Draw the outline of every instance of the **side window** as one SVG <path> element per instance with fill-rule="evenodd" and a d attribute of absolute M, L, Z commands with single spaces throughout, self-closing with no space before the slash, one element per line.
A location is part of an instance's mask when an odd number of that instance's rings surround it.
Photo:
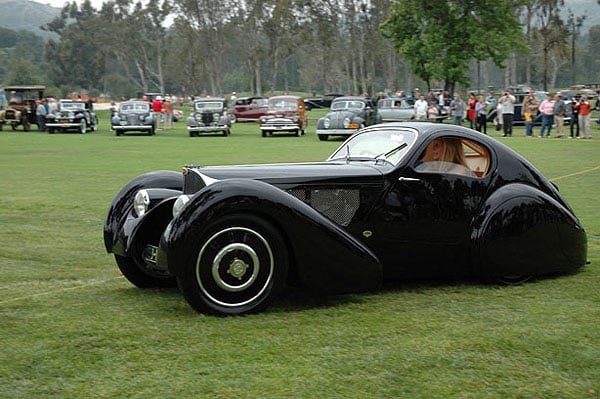
<path fill-rule="evenodd" d="M 427 146 L 421 155 L 415 170 L 426 173 L 444 173 L 460 175 L 478 178 L 486 176 L 489 171 L 490 159 L 490 154 L 486 147 L 472 140 L 463 138 L 446 136 L 433 139 Z"/>

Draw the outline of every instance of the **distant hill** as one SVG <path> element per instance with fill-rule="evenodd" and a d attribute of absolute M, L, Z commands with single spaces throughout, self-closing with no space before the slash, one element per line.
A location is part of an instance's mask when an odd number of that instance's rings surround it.
<path fill-rule="evenodd" d="M 0 0 L 0 27 L 17 31 L 20 30 L 25 30 L 46 38 L 54 37 L 54 34 L 41 30 L 39 27 L 47 23 L 60 14 L 61 9 L 56 7 L 27 0 Z"/>

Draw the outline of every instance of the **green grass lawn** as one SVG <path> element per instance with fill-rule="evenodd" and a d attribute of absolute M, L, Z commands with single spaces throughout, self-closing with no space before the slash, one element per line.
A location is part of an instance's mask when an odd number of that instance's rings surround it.
<path fill-rule="evenodd" d="M 159 169 L 178 170 L 185 164 L 213 165 L 323 160 L 341 141 L 320 142 L 315 135 L 316 120 L 324 111 L 311 111 L 307 136 L 261 138 L 257 124 L 235 124 L 230 137 L 188 137 L 183 121 L 151 137 L 133 134 L 117 137 L 110 131 L 107 111 L 99 111 L 100 131 L 86 134 L 0 131 L 0 398 L 488 398 L 599 398 L 600 386 L 600 144 L 600 129 L 593 125 L 594 140 L 527 139 L 519 127 L 512 138 L 499 138 L 529 159 L 558 186 L 587 229 L 590 264 L 579 274 L 535 281 L 521 286 L 501 287 L 470 282 L 412 282 L 389 284 L 379 293 L 317 297 L 301 291 L 290 292 L 262 314 L 244 317 L 217 318 L 194 313 L 176 290 L 139 290 L 121 276 L 111 255 L 105 253 L 102 238 L 103 220 L 112 198 L 123 185 L 141 173 Z"/>

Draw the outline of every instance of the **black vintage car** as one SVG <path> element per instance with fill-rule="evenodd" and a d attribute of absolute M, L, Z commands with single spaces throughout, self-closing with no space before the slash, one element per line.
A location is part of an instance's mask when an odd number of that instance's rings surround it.
<path fill-rule="evenodd" d="M 362 97 L 355 96 L 351 97 L 338 97 L 332 101 L 330 111 L 325 117 L 320 118 L 317 123 L 316 132 L 320 140 L 325 141 L 331 136 L 349 136 L 355 133 L 359 129 L 363 127 L 372 125 L 381 122 L 380 115 L 378 115 L 376 107 L 371 98 L 367 97 Z"/>
<path fill-rule="evenodd" d="M 316 290 L 339 293 L 371 290 L 380 287 L 384 281 L 418 278 L 471 278 L 509 283 L 523 282 L 532 276 L 574 272 L 586 264 L 587 242 L 585 230 L 556 187 L 525 159 L 495 139 L 459 126 L 424 122 L 379 124 L 362 130 L 342 144 L 326 161 L 312 163 L 209 167 L 187 166 L 182 172 L 156 171 L 137 177 L 123 187 L 112 202 L 103 228 L 106 251 L 114 254 L 119 269 L 136 287 L 178 286 L 187 301 L 196 311 L 226 315 L 263 311 L 286 286 L 304 286 Z"/>
<path fill-rule="evenodd" d="M 111 129 L 115 132 L 116 136 L 120 136 L 125 133 L 132 132 L 145 132 L 146 134 L 151 136 L 155 134 L 156 128 L 155 119 L 149 102 L 132 100 L 130 101 L 125 101 L 120 104 L 118 111 L 111 116 Z"/>
<path fill-rule="evenodd" d="M 187 118 L 187 127 L 190 137 L 195 137 L 205 133 L 220 133 L 225 136 L 229 136 L 231 132 L 231 120 L 227 111 L 227 104 L 225 98 L 202 98 L 193 102 L 193 110 Z"/>
<path fill-rule="evenodd" d="M 57 131 L 63 131 L 74 130 L 80 133 L 84 134 L 89 130 L 96 131 L 98 123 L 96 115 L 93 111 L 93 107 L 92 103 L 88 101 L 63 99 L 58 102 L 56 110 L 46 115 L 46 127 L 51 134 Z"/>

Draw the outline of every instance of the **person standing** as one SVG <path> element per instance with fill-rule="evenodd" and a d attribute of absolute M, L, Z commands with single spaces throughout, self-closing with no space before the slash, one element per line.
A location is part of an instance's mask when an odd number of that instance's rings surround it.
<path fill-rule="evenodd" d="M 533 128 L 538 110 L 539 104 L 538 100 L 535 96 L 534 90 L 530 90 L 529 95 L 524 99 L 522 107 L 522 112 L 524 120 L 526 131 L 525 133 L 526 137 L 531 137 L 533 134 Z"/>
<path fill-rule="evenodd" d="M 468 107 L 467 114 L 467 119 L 469 120 L 471 129 L 474 129 L 476 124 L 476 110 L 477 100 L 476 96 L 474 92 L 469 93 L 469 98 L 467 103 Z"/>
<path fill-rule="evenodd" d="M 514 112 L 514 104 L 516 100 L 514 96 L 511 95 L 509 90 L 507 89 L 503 94 L 498 101 L 501 108 L 503 129 L 503 133 L 502 137 L 508 137 L 512 136 L 512 131 Z"/>
<path fill-rule="evenodd" d="M 590 125 L 591 111 L 592 106 L 585 95 L 582 95 L 580 99 L 574 106 L 574 108 L 578 109 L 578 121 L 581 131 L 581 138 L 586 139 L 591 139 Z"/>
<path fill-rule="evenodd" d="M 161 96 L 157 96 L 153 101 L 151 105 L 152 105 L 152 109 L 154 116 L 155 129 L 157 130 L 160 128 L 160 124 L 162 113 L 163 104 L 162 102 L 162 98 Z"/>
<path fill-rule="evenodd" d="M 487 134 L 487 104 L 483 96 L 480 95 L 475 107 L 476 123 L 476 131 L 484 133 L 482 134 Z"/>
<path fill-rule="evenodd" d="M 427 113 L 428 120 L 432 122 L 437 122 L 437 120 L 439 112 L 436 101 L 430 101 Z"/>
<path fill-rule="evenodd" d="M 563 131 L 564 127 L 564 118 L 566 110 L 565 103 L 561 94 L 556 94 L 556 100 L 554 103 L 553 111 L 554 117 L 554 123 L 556 126 L 556 131 L 557 133 L 556 138 L 562 138 L 564 135 Z"/>
<path fill-rule="evenodd" d="M 47 116 L 46 108 L 43 102 L 43 100 L 37 100 L 36 103 L 36 118 L 39 132 L 44 132 L 45 130 L 45 124 L 46 114 Z"/>
<path fill-rule="evenodd" d="M 172 106 L 171 97 L 167 95 L 164 102 L 163 103 L 163 107 L 162 111 L 164 115 L 165 124 L 165 128 L 168 129 L 172 129 L 173 127 L 173 110 Z"/>
<path fill-rule="evenodd" d="M 578 138 L 580 137 L 578 118 L 579 109 L 573 106 L 579 101 L 576 97 L 575 99 L 571 93 L 568 97 L 570 101 L 568 105 L 567 109 L 571 111 L 570 114 L 570 134 L 569 138 L 573 139 L 574 135 L 574 129 L 575 131 L 575 137 Z"/>
<path fill-rule="evenodd" d="M 546 132 L 546 137 L 550 137 L 553 122 L 553 118 L 554 106 L 551 93 L 547 93 L 547 98 L 540 103 L 539 109 L 542 121 L 539 138 L 543 138 Z"/>
<path fill-rule="evenodd" d="M 426 100 L 424 95 L 420 95 L 418 100 L 415 102 L 414 107 L 414 119 L 417 120 L 423 120 L 427 118 L 427 114 L 428 104 Z"/>
<path fill-rule="evenodd" d="M 462 125 L 462 121 L 464 112 L 464 104 L 461 99 L 459 94 L 456 93 L 454 96 L 454 100 L 452 100 L 450 104 L 451 114 L 453 119 L 453 123 L 456 125 Z"/>

